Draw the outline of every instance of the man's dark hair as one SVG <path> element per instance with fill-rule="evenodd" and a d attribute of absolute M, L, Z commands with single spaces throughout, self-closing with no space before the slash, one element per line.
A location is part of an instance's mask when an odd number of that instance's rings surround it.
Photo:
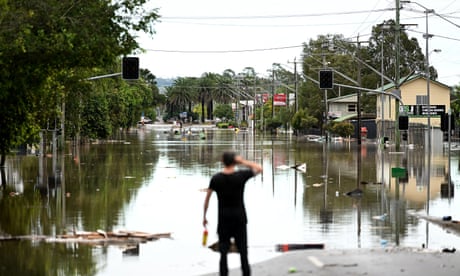
<path fill-rule="evenodd" d="M 235 158 L 236 154 L 233 152 L 224 152 L 222 157 L 222 161 L 225 166 L 230 166 L 235 164 Z"/>

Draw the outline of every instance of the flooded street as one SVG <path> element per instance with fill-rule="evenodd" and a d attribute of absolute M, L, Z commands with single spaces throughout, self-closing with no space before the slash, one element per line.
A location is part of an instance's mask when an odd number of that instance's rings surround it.
<path fill-rule="evenodd" d="M 401 153 L 390 149 L 381 150 L 380 145 L 364 142 L 358 151 L 357 144 L 296 141 L 295 137 L 285 134 L 263 136 L 244 131 L 206 129 L 206 139 L 201 139 L 194 128 L 190 135 L 171 135 L 167 127 L 150 129 L 142 129 L 125 134 L 110 142 L 68 148 L 63 155 L 54 158 L 51 154 L 42 159 L 34 155 L 9 157 L 3 176 L 7 184 L 0 195 L 0 231 L 3 236 L 20 236 L 41 235 L 53 237 L 66 232 L 126 229 L 151 233 L 171 233 L 171 237 L 142 243 L 137 247 L 128 249 L 123 245 L 94 246 L 82 243 L 40 242 L 30 239 L 19 239 L 0 242 L 0 275 L 196 275 L 217 271 L 219 255 L 201 245 L 204 191 L 211 176 L 222 168 L 219 160 L 223 151 L 232 150 L 249 159 L 263 164 L 264 173 L 248 181 L 245 195 L 248 218 L 249 257 L 252 264 L 282 254 L 275 251 L 276 244 L 295 243 L 324 243 L 326 248 L 372 248 L 388 246 L 442 248 L 460 247 L 460 237 L 413 215 L 448 216 L 459 220 L 460 192 L 459 151 L 452 151 L 450 162 L 441 142 L 435 143 L 430 155 L 422 148 L 401 147 Z M 217 197 L 213 195 L 208 212 L 210 244 L 217 240 Z M 239 266 L 239 257 L 233 253 L 228 260 L 231 267 Z M 359 187 L 364 193 L 359 197 L 352 197 L 345 194 Z M 306 172 L 288 167 L 306 163 Z M 399 168 L 407 169 L 400 178 L 393 177 Z M 450 165 L 452 187 L 447 186 Z"/>

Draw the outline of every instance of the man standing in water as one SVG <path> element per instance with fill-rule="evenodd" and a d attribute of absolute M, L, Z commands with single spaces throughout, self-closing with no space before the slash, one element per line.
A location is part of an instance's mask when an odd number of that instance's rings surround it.
<path fill-rule="evenodd" d="M 233 236 L 236 245 L 240 254 L 241 264 L 241 268 L 244 276 L 250 276 L 250 268 L 248 259 L 247 240 L 247 218 L 244 203 L 244 190 L 247 180 L 256 175 L 262 172 L 262 168 L 259 164 L 246 160 L 232 152 L 225 152 L 222 157 L 224 167 L 222 171 L 212 176 L 205 199 L 204 208 L 203 224 L 205 228 L 208 222 L 206 216 L 210 198 L 214 190 L 216 192 L 218 200 L 218 224 L 217 231 L 219 238 L 219 250 L 221 255 L 219 266 L 221 276 L 228 276 L 228 271 L 227 256 L 230 246 L 230 240 Z M 237 165 L 246 167 L 249 169 L 238 170 L 234 169 Z"/>

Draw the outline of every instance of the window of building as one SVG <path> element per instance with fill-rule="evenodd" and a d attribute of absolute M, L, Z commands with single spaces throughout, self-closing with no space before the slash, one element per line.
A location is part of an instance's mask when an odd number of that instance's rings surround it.
<path fill-rule="evenodd" d="M 356 112 L 356 105 L 354 104 L 349 104 L 348 107 L 348 112 Z"/>
<path fill-rule="evenodd" d="M 416 95 L 416 105 L 427 105 L 428 103 L 428 99 L 427 95 Z"/>

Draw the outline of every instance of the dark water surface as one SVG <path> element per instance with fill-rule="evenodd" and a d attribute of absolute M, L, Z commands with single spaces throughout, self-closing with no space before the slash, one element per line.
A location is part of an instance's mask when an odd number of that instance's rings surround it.
<path fill-rule="evenodd" d="M 356 144 L 338 143 L 298 142 L 290 135 L 268 136 L 253 136 L 251 132 L 207 129 L 205 141 L 197 135 L 182 137 L 169 135 L 167 129 L 156 128 L 136 131 L 121 136 L 115 141 L 66 149 L 65 153 L 54 159 L 51 154 L 42 159 L 34 155 L 10 157 L 3 173 L 5 184 L 0 194 L 0 232 L 5 236 L 43 235 L 52 237 L 71 231 L 93 231 L 100 229 L 111 231 L 123 229 L 157 233 L 172 232 L 172 238 L 143 243 L 135 250 L 127 251 L 123 245 L 95 246 L 78 243 L 58 243 L 26 239 L 0 242 L 0 275 L 196 275 L 217 271 L 219 255 L 201 246 L 202 220 L 204 192 L 210 177 L 222 168 L 219 162 L 221 152 L 232 149 L 247 158 L 263 164 L 264 173 L 249 181 L 245 196 L 249 220 L 248 229 L 251 262 L 258 262 L 277 255 L 274 245 L 286 243 L 324 243 L 327 248 L 372 248 L 386 246 L 417 247 L 424 245 L 429 248 L 460 247 L 460 240 L 458 236 L 411 214 L 459 217 L 460 199 L 459 155 L 455 150 L 451 155 L 451 167 L 453 198 L 442 192 L 446 183 L 449 165 L 448 156 L 441 146 L 434 147 L 430 157 L 423 148 L 402 147 L 403 154 L 390 149 L 382 151 L 377 144 L 364 143 L 358 151 Z M 212 196 L 208 214 L 209 226 L 209 243 L 216 241 L 216 197 Z M 392 168 L 407 168 L 407 175 L 398 181 L 392 175 Z M 284 167 L 306 162 L 307 169 L 305 173 Z M 362 198 L 349 197 L 344 194 L 359 187 L 363 190 Z M 231 255 L 230 266 L 239 266 L 238 255 Z"/>

